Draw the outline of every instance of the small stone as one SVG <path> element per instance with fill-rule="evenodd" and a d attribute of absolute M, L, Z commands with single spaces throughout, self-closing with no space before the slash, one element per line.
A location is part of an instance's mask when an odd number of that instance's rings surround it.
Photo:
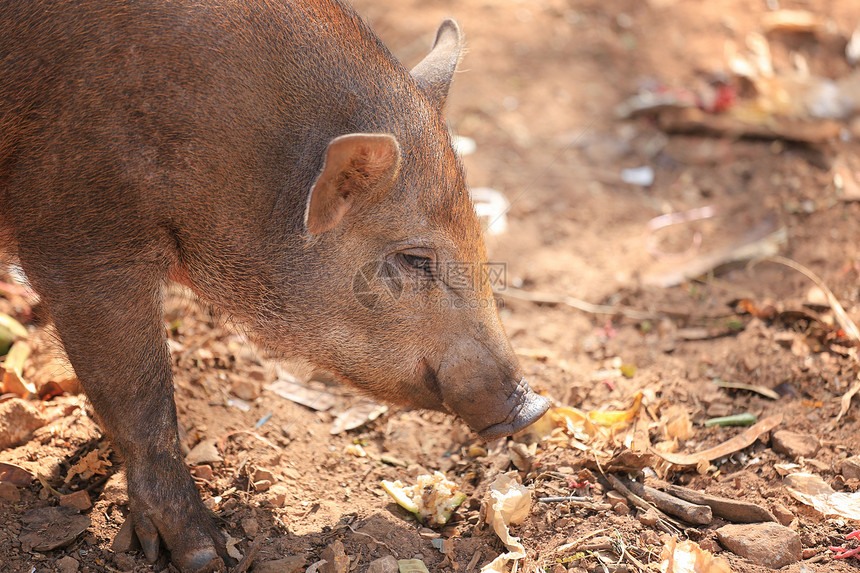
<path fill-rule="evenodd" d="M 473 444 L 469 446 L 467 454 L 468 456 L 473 458 L 484 457 L 488 455 L 488 452 L 486 448 L 477 444 Z"/>
<path fill-rule="evenodd" d="M 234 381 L 231 385 L 230 390 L 231 393 L 241 399 L 250 402 L 256 400 L 260 395 L 261 390 L 259 382 L 242 378 Z"/>
<path fill-rule="evenodd" d="M 640 523 L 646 526 L 653 526 L 657 523 L 660 518 L 659 514 L 653 509 L 649 509 L 638 516 Z"/>
<path fill-rule="evenodd" d="M 286 486 L 282 484 L 273 484 L 273 486 L 267 491 L 266 500 L 271 507 L 278 508 L 284 507 L 288 491 Z"/>
<path fill-rule="evenodd" d="M 393 556 L 389 555 L 375 560 L 370 563 L 368 568 L 367 573 L 398 573 L 399 569 L 397 561 Z"/>
<path fill-rule="evenodd" d="M 139 548 L 139 543 L 134 532 L 133 521 L 131 515 L 128 515 L 114 539 L 111 545 L 111 550 L 118 554 L 128 552 Z"/>
<path fill-rule="evenodd" d="M 200 466 L 192 467 L 191 470 L 193 475 L 198 478 L 207 481 L 212 481 L 214 478 L 214 473 L 210 465 L 201 465 Z"/>
<path fill-rule="evenodd" d="M 808 434 L 797 433 L 786 430 L 781 430 L 774 433 L 772 439 L 772 446 L 774 450 L 787 456 L 793 459 L 801 457 L 808 458 L 813 458 L 820 448 L 820 442 L 816 437 Z"/>
<path fill-rule="evenodd" d="M 252 569 L 253 573 L 297 573 L 303 568 L 306 563 L 306 559 L 298 555 L 285 558 L 258 563 Z"/>
<path fill-rule="evenodd" d="M 530 452 L 528 447 L 522 443 L 517 442 L 509 444 L 509 452 L 511 460 L 515 467 L 521 471 L 527 472 L 531 469 L 534 459 L 534 455 Z"/>
<path fill-rule="evenodd" d="M 114 504 L 123 506 L 128 504 L 127 487 L 127 482 L 124 470 L 120 471 L 113 474 L 106 482 L 99 499 Z"/>
<path fill-rule="evenodd" d="M 113 556 L 114 562 L 117 567 L 121 571 L 132 571 L 135 566 L 135 559 L 130 555 L 126 553 L 118 553 Z"/>
<path fill-rule="evenodd" d="M 340 540 L 336 540 L 325 549 L 319 557 L 327 562 L 319 567 L 320 573 L 349 573 L 350 559 L 345 553 L 344 546 Z"/>
<path fill-rule="evenodd" d="M 190 452 L 186 456 L 186 461 L 189 465 L 196 466 L 209 463 L 221 462 L 223 459 L 217 448 L 217 439 L 207 439 L 200 442 L 192 448 Z"/>
<path fill-rule="evenodd" d="M 613 490 L 606 493 L 606 502 L 613 506 L 618 503 L 622 503 L 627 505 L 627 499 L 616 491 Z"/>
<path fill-rule="evenodd" d="M 263 492 L 268 490 L 272 486 L 272 482 L 268 480 L 260 480 L 253 483 L 256 492 Z"/>
<path fill-rule="evenodd" d="M 551 570 L 551 573 L 567 573 L 567 568 L 561 563 L 556 563 Z"/>
<path fill-rule="evenodd" d="M 20 501 L 21 497 L 20 492 L 16 486 L 10 483 L 0 483 L 0 500 L 11 503 L 16 503 Z"/>
<path fill-rule="evenodd" d="M 852 479 L 860 479 L 860 455 L 856 455 L 842 460 L 839 464 L 839 472 L 846 481 Z"/>
<path fill-rule="evenodd" d="M 817 555 L 818 551 L 816 548 L 804 548 L 801 554 L 801 558 L 804 560 L 809 559 Z"/>
<path fill-rule="evenodd" d="M 797 533 L 786 527 L 772 522 L 749 524 L 733 524 L 724 526 L 716 530 L 719 541 L 728 550 L 761 566 L 777 569 L 798 561 L 801 557 L 802 551 L 802 545 L 800 537 Z"/>
<path fill-rule="evenodd" d="M 79 562 L 75 559 L 70 556 L 64 556 L 57 561 L 56 564 L 60 573 L 77 573 L 79 566 Z"/>
<path fill-rule="evenodd" d="M 245 533 L 250 539 L 255 539 L 259 531 L 259 524 L 256 518 L 249 517 L 241 520 L 241 525 Z"/>
<path fill-rule="evenodd" d="M 265 480 L 273 483 L 277 480 L 274 475 L 271 471 L 263 469 L 257 469 L 254 474 L 254 481 L 260 481 Z"/>
<path fill-rule="evenodd" d="M 42 413 L 30 402 L 19 398 L 13 398 L 0 403 L 0 450 L 20 445 L 30 440 L 33 431 L 48 423 L 48 417 Z"/>
<path fill-rule="evenodd" d="M 791 511 L 782 504 L 777 502 L 772 505 L 772 512 L 781 525 L 788 526 L 792 522 L 795 516 Z"/>
<path fill-rule="evenodd" d="M 657 546 L 661 543 L 660 537 L 658 533 L 650 529 L 646 529 L 640 534 L 640 538 L 646 545 Z"/>
<path fill-rule="evenodd" d="M 627 515 L 629 511 L 628 507 L 625 503 L 619 502 L 612 506 L 613 511 L 618 515 Z"/>
<path fill-rule="evenodd" d="M 59 501 L 60 506 L 72 507 L 77 509 L 80 511 L 85 511 L 93 506 L 88 493 L 84 490 L 80 490 L 69 494 L 60 496 Z"/>

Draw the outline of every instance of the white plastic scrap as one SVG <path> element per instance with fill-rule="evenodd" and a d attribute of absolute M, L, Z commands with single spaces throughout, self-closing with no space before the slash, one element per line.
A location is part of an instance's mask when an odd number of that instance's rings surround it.
<path fill-rule="evenodd" d="M 655 176 L 654 170 L 649 166 L 643 166 L 639 167 L 622 169 L 621 173 L 621 179 L 626 183 L 632 184 L 645 187 L 649 187 L 653 184 Z"/>
<path fill-rule="evenodd" d="M 452 137 L 452 142 L 456 152 L 462 157 L 473 154 L 476 151 L 477 147 L 475 140 L 466 136 L 454 135 Z"/>
<path fill-rule="evenodd" d="M 471 189 L 471 197 L 473 201 L 477 215 L 481 221 L 484 228 L 489 235 L 498 235 L 503 233 L 507 227 L 507 219 L 506 214 L 510 207 L 510 203 L 506 197 L 500 192 L 491 188 L 480 187 Z"/>
<path fill-rule="evenodd" d="M 516 480 L 517 471 L 498 476 L 493 482 L 489 493 L 491 500 L 487 513 L 487 521 L 508 549 L 508 553 L 503 554 L 481 569 L 481 573 L 486 573 L 490 572 L 499 573 L 517 572 L 519 560 L 526 557 L 525 549 L 519 538 L 510 535 L 509 524 L 518 524 L 525 520 L 529 513 L 531 507 L 532 493 L 531 489 L 520 484 Z M 507 568 L 512 561 L 512 569 Z"/>

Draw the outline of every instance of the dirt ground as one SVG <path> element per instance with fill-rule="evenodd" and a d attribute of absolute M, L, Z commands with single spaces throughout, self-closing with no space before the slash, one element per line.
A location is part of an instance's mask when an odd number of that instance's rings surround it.
<path fill-rule="evenodd" d="M 653 280 L 733 244 L 755 228 L 786 232 L 778 253 L 811 269 L 841 302 L 849 318 L 860 323 L 860 202 L 847 200 L 848 183 L 834 184 L 840 165 L 852 165 L 859 147 L 848 119 L 840 136 L 813 144 L 779 138 L 667 133 L 649 115 L 619 120 L 615 107 L 644 87 L 659 85 L 694 91 L 714 78 L 728 77 L 726 43 L 743 46 L 748 33 L 760 31 L 770 2 L 671 0 L 416 1 L 358 0 L 355 6 L 407 67 L 424 55 L 443 16 L 455 17 L 465 34 L 468 48 L 446 108 L 452 131 L 475 140 L 477 150 L 464 158 L 471 186 L 497 188 L 512 202 L 505 232 L 487 237 L 489 260 L 507 265 L 501 317 L 533 386 L 560 404 L 587 412 L 628 409 L 639 391 L 644 397 L 636 426 L 653 446 L 665 441 L 667 416 L 680 412 L 692 421 L 692 432 L 674 446 L 679 453 L 698 453 L 745 432 L 745 427 L 704 427 L 705 419 L 749 412 L 761 419 L 781 415 L 783 421 L 745 448 L 697 467 L 668 466 L 652 455 L 644 473 L 647 483 L 667 482 L 759 505 L 800 536 L 804 558 L 783 569 L 792 572 L 857 571 L 860 558 L 834 560 L 828 546 L 857 546 L 844 538 L 859 522 L 815 511 L 791 497 L 783 480 L 785 464 L 819 475 L 838 492 L 859 492 L 860 482 L 843 469 L 845 460 L 860 453 L 859 395 L 836 423 L 843 396 L 856 383 L 859 367 L 851 338 L 810 278 L 776 263 L 730 263 L 664 288 Z M 588 495 L 592 504 L 535 501 L 524 523 L 512 527 L 528 553 L 519 570 L 634 572 L 659 565 L 662 530 L 627 500 L 618 506 L 594 449 L 531 434 L 483 445 L 459 419 L 395 407 L 356 429 L 331 434 L 334 419 L 363 398 L 318 376 L 305 384 L 331 395 L 332 408 L 321 412 L 282 398 L 267 387 L 280 377 L 276 359 L 252 347 L 211 312 L 178 293 L 171 296 L 167 321 L 176 368 L 176 399 L 187 448 L 214 439 L 221 459 L 194 468 L 202 495 L 243 555 L 257 536 L 265 536 L 256 563 L 298 555 L 308 567 L 341 542 L 352 571 L 362 572 L 380 556 L 422 560 L 430 571 L 473 571 L 505 551 L 496 534 L 481 522 L 481 503 L 495 475 L 512 470 L 538 497 Z M 119 461 L 93 421 L 82 396 L 65 392 L 49 400 L 29 400 L 47 421 L 26 443 L 0 451 L 0 458 L 45 479 L 0 491 L 0 572 L 163 571 L 167 559 L 150 566 L 139 553 L 111 549 L 127 515 Z M 835 79 L 850 72 L 843 47 L 860 19 L 860 4 L 849 0 L 779 1 L 780 7 L 806 9 L 827 20 L 821 32 L 768 35 L 775 65 L 785 66 L 800 53 L 814 73 Z M 407 481 L 439 469 L 469 496 L 448 526 L 433 530 L 422 527 L 381 490 L 381 479 Z M 24 535 L 35 527 L 23 516 L 77 490 L 87 491 L 89 524 L 64 547 L 39 551 Z M 709 525 L 679 524 L 673 532 L 728 560 L 733 571 L 750 573 L 769 569 L 723 548 L 715 531 L 729 522 L 716 516 Z M 23 378 L 63 377 L 44 334 L 37 332 Z M 708 206 L 715 208 L 715 217 L 646 234 L 653 217 Z M 780 429 L 813 436 L 821 447 L 802 455 L 773 446 L 772 434 Z M 0 311 L 32 324 L 30 302 L 8 291 L 0 299 Z M 623 182 L 623 168 L 653 168 L 652 186 Z M 626 428 L 593 448 L 617 454 L 629 448 Z M 566 297 L 612 307 L 584 310 L 553 302 Z M 719 387 L 719 381 L 760 386 L 776 393 L 769 397 L 750 390 Z M 608 539 L 600 550 L 586 546 L 589 535 Z M 523 293 L 538 293 L 543 302 L 526 301 Z"/>

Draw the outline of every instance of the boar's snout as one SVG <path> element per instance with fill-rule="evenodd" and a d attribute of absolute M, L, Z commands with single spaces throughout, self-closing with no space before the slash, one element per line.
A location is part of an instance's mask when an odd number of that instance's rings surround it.
<path fill-rule="evenodd" d="M 437 379 L 444 403 L 465 421 L 486 442 L 500 437 L 510 435 L 532 424 L 550 408 L 550 400 L 533 392 L 525 378 L 520 374 L 515 362 L 498 358 L 484 346 L 475 341 L 461 343 L 443 360 L 437 373 Z"/>

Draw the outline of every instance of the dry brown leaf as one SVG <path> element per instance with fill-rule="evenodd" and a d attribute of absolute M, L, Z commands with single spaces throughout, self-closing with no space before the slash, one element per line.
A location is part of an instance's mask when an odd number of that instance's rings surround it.
<path fill-rule="evenodd" d="M 33 384 L 25 381 L 23 375 L 23 367 L 31 352 L 29 344 L 24 340 L 18 340 L 13 344 L 8 353 L 3 365 L 4 370 L 3 379 L 3 391 L 6 393 L 13 393 L 23 398 L 28 398 L 35 395 L 36 390 Z"/>
<path fill-rule="evenodd" d="M 860 331 L 856 325 L 847 314 L 841 304 L 823 280 L 805 266 L 797 262 L 782 256 L 768 256 L 752 263 L 750 268 L 763 261 L 773 262 L 788 267 L 801 273 L 811 280 L 824 293 L 838 323 L 847 338 L 855 343 L 860 344 Z"/>
<path fill-rule="evenodd" d="M 728 440 L 713 448 L 694 454 L 681 454 L 661 452 L 651 449 L 657 456 L 673 464 L 681 466 L 696 466 L 701 467 L 711 461 L 731 454 L 747 447 L 754 443 L 758 437 L 779 425 L 783 421 L 782 413 L 767 418 L 752 426 L 742 433 Z"/>
<path fill-rule="evenodd" d="M 715 556 L 694 542 L 689 540 L 678 543 L 674 537 L 663 535 L 664 546 L 660 556 L 662 561 L 659 567 L 660 573 L 729 573 L 733 570 L 725 559 Z"/>
<path fill-rule="evenodd" d="M 107 475 L 107 468 L 113 465 L 110 461 L 102 457 L 102 452 L 98 449 L 94 449 L 80 459 L 76 464 L 72 465 L 64 482 L 69 484 L 73 478 L 78 474 L 83 480 L 88 479 L 94 475 Z"/>

